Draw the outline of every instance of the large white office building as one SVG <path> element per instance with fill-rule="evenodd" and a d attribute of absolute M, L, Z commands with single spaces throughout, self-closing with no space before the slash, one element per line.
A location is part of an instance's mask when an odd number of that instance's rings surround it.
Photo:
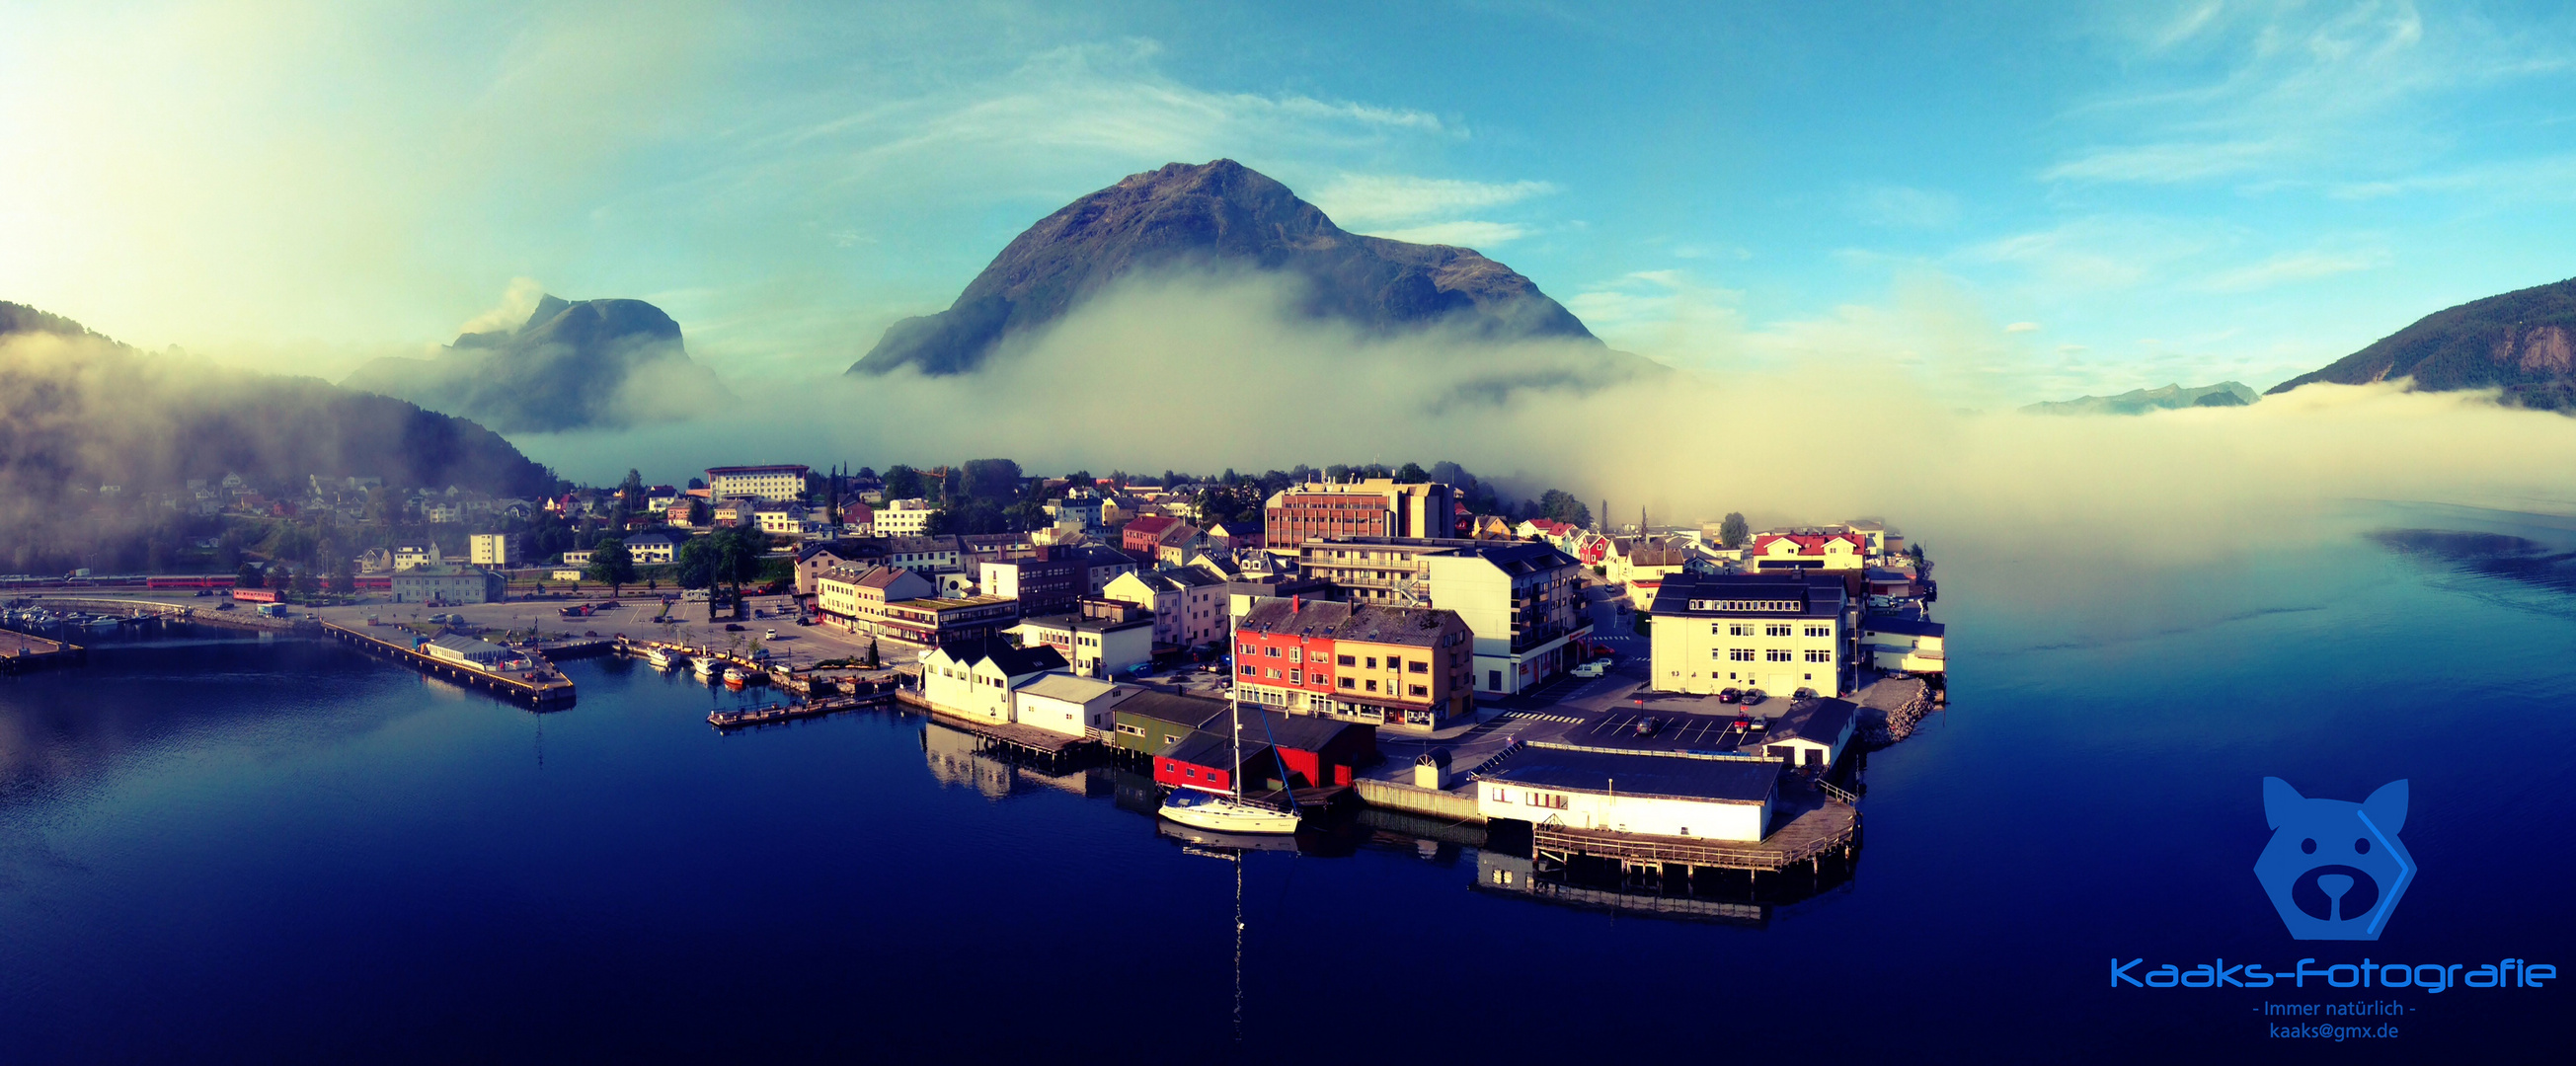
<path fill-rule="evenodd" d="M 1825 696 L 1840 696 L 1855 688 L 1856 608 L 1841 577 L 1818 574 L 1768 573 L 1745 575 L 1676 574 L 1666 579 L 1651 609 L 1652 689 L 1705 695 L 1729 688 L 1758 688 L 1771 695 L 1794 695 L 1803 689 Z"/>

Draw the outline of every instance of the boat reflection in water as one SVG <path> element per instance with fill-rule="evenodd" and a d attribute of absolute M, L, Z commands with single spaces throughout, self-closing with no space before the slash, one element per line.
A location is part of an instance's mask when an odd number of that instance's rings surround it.
<path fill-rule="evenodd" d="M 1237 853 L 1248 851 L 1296 852 L 1301 850 L 1296 836 L 1275 834 L 1253 834 L 1231 833 L 1189 826 L 1158 817 L 1156 823 L 1158 835 L 1194 847 L 1225 850 Z"/>

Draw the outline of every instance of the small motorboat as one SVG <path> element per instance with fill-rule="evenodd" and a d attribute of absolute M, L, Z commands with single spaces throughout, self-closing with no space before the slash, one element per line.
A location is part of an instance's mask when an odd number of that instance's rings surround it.
<path fill-rule="evenodd" d="M 747 683 L 750 675 L 738 667 L 728 667 L 723 671 L 722 678 L 726 686 L 733 689 L 742 689 Z"/>
<path fill-rule="evenodd" d="M 644 657 L 649 664 L 658 669 L 672 669 L 687 661 L 687 657 L 658 646 L 645 648 Z"/>
<path fill-rule="evenodd" d="M 698 677 L 704 679 L 711 679 L 717 676 L 720 668 L 717 661 L 709 657 L 696 657 L 691 662 L 693 673 Z"/>

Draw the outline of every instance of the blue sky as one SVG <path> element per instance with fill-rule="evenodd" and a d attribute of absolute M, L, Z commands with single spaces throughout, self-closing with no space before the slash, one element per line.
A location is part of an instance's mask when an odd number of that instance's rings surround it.
<path fill-rule="evenodd" d="M 1281 179 L 1353 230 L 1473 246 L 1527 274 L 1616 345 L 1715 374 L 1862 354 L 1969 369 L 1995 403 L 2231 378 L 2268 388 L 2448 304 L 2576 274 L 2576 25 L 2560 7 L 2178 3 L 2077 12 L 2072 5 L 1623 5 L 1612 12 L 1544 3 L 750 6 L 51 5 L 0 13 L 0 232 L 0 297 L 64 312 L 129 341 L 334 376 L 364 357 L 442 342 L 525 277 L 560 295 L 652 298 L 680 319 L 698 356 L 741 381 L 787 381 L 846 367 L 895 318 L 942 308 L 1012 235 L 1073 197 L 1161 163 L 1229 156 Z"/>

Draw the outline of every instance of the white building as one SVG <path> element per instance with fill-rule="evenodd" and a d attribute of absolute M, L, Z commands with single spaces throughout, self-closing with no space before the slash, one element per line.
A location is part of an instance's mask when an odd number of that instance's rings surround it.
<path fill-rule="evenodd" d="M 1748 565 L 1757 570 L 1793 569 L 1861 570 L 1870 556 L 1870 538 L 1862 533 L 1839 530 L 1801 530 L 1765 531 L 1755 535 L 1744 557 Z"/>
<path fill-rule="evenodd" d="M 1520 692 L 1547 682 L 1575 664 L 1576 654 L 1568 646 L 1591 632 L 1589 615 L 1580 601 L 1580 565 L 1569 555 L 1544 543 L 1481 543 L 1420 557 L 1425 604 L 1456 612 L 1475 634 L 1473 682 L 1478 693 L 1500 695 Z"/>
<path fill-rule="evenodd" d="M 746 498 L 765 500 L 799 500 L 804 496 L 809 468 L 801 463 L 710 468 L 706 471 L 709 494 L 713 499 Z"/>
<path fill-rule="evenodd" d="M 1783 764 L 1773 759 L 1657 752 L 1618 753 L 1557 747 L 1540 741 L 1524 747 L 1498 767 L 1478 775 L 1475 785 L 1479 813 L 1488 818 L 1639 835 L 1733 841 L 1760 841 L 1766 834 Z"/>
<path fill-rule="evenodd" d="M 890 501 L 873 511 L 871 522 L 874 535 L 885 537 L 904 537 L 925 535 L 931 515 L 938 509 L 925 499 L 916 498 Z"/>
<path fill-rule="evenodd" d="M 1015 723 L 1075 737 L 1104 737 L 1114 730 L 1112 707 L 1135 690 L 1111 683 L 1060 672 L 1048 672 L 1023 683 L 1015 690 Z"/>
<path fill-rule="evenodd" d="M 645 534 L 624 539 L 631 563 L 638 566 L 670 564 L 675 560 L 677 546 L 669 536 L 661 534 Z"/>
<path fill-rule="evenodd" d="M 1860 623 L 1860 643 L 1876 669 L 1920 673 L 1946 672 L 1945 644 L 1946 628 L 1943 624 L 1907 615 L 1865 615 Z"/>
<path fill-rule="evenodd" d="M 1230 623 L 1226 582 L 1200 570 L 1163 569 L 1154 571 L 1126 573 L 1109 582 L 1101 594 L 1104 598 L 1134 604 L 1154 613 L 1154 640 L 1178 647 L 1192 647 L 1224 640 Z"/>
<path fill-rule="evenodd" d="M 1116 678 L 1151 660 L 1155 624 L 1149 616 L 1126 620 L 1069 614 L 1029 617 L 1007 632 L 1017 637 L 1024 646 L 1044 645 L 1055 648 L 1070 664 L 1075 674 L 1088 678 Z"/>
<path fill-rule="evenodd" d="M 1684 573 L 1666 579 L 1651 609 L 1650 638 L 1653 671 L 1648 688 L 1663 691 L 1708 694 L 1731 688 L 1758 688 L 1773 695 L 1791 695 L 1806 689 L 1823 696 L 1839 696 L 1855 688 L 1856 612 L 1840 577 L 1800 574 L 1705 575 Z"/>
<path fill-rule="evenodd" d="M 1014 720 L 1014 690 L 1022 683 L 1047 672 L 1064 670 L 1067 662 L 1050 647 L 1018 648 L 994 638 L 940 645 L 922 658 L 921 695 L 935 710 L 971 720 L 1004 725 Z"/>
<path fill-rule="evenodd" d="M 490 533 L 470 535 L 470 563 L 479 566 L 514 566 L 521 563 L 522 539 L 508 534 Z"/>

